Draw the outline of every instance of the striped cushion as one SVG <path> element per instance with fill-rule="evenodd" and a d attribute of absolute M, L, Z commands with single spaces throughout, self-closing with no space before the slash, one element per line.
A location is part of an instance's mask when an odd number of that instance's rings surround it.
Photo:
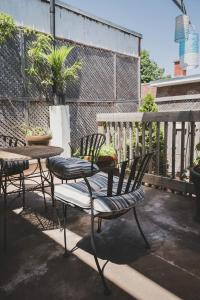
<path fill-rule="evenodd" d="M 126 210 L 135 205 L 144 199 L 144 193 L 142 187 L 141 187 L 134 191 L 123 195 L 115 196 L 110 197 L 106 196 L 107 190 L 107 175 L 101 172 L 95 175 L 88 179 L 91 185 L 94 198 L 94 209 L 96 214 L 103 213 L 107 213 L 122 210 Z M 84 181 L 80 182 L 71 184 L 63 184 L 55 186 L 55 198 L 65 203 L 69 203 L 75 206 L 78 206 L 89 211 L 90 213 L 90 199 L 87 186 Z M 114 177 L 114 184 L 116 184 L 119 178 Z M 114 186 L 114 194 L 116 193 L 116 189 Z"/>
<path fill-rule="evenodd" d="M 10 161 L 2 162 L 0 174 L 1 172 L 4 175 L 10 176 L 15 175 L 22 173 L 23 173 L 23 171 L 28 169 L 29 167 L 29 161 L 27 160 L 23 160 L 25 161 Z"/>
<path fill-rule="evenodd" d="M 61 157 L 52 157 L 47 160 L 47 167 L 53 174 L 59 178 L 66 180 L 81 178 L 83 177 L 83 172 L 85 176 L 90 176 L 95 173 L 99 172 L 99 168 L 94 163 L 92 167 L 92 163 L 87 161 L 79 158 L 66 158 L 68 159 Z"/>

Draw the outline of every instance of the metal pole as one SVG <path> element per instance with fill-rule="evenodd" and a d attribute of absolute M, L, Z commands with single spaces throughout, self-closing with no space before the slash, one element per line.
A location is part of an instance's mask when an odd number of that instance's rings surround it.
<path fill-rule="evenodd" d="M 187 13 L 183 0 L 172 0 L 175 4 L 182 12 L 183 14 L 187 14 Z"/>
<path fill-rule="evenodd" d="M 55 49 L 55 35 L 56 37 L 55 32 L 55 0 L 50 0 L 50 32 L 53 37 L 53 45 Z"/>
<path fill-rule="evenodd" d="M 141 38 L 139 38 L 138 43 L 138 58 L 139 56 L 138 60 L 139 58 L 138 65 L 138 75 L 139 73 L 138 80 L 138 93 L 139 91 L 138 96 L 139 99 L 138 103 L 140 107 L 142 101 L 141 96 L 142 83 L 141 82 Z"/>

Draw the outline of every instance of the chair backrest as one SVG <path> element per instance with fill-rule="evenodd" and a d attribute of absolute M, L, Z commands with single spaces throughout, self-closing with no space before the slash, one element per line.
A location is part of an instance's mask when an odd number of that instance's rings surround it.
<path fill-rule="evenodd" d="M 7 148 L 5 147 L 10 147 L 25 146 L 26 144 L 25 142 L 15 137 L 4 135 L 0 135 L 0 147 Z"/>
<path fill-rule="evenodd" d="M 133 191 L 141 186 L 144 175 L 147 170 L 147 168 L 151 159 L 154 154 L 155 153 L 146 153 L 143 158 L 139 156 L 134 158 L 130 168 L 129 167 L 129 160 L 125 161 L 124 161 L 120 164 L 119 179 L 117 185 L 117 195 L 125 194 Z M 113 168 L 108 171 L 108 181 L 107 192 L 107 196 L 112 196 L 113 192 L 113 182 L 114 170 Z M 126 178 L 127 172 L 128 170 L 128 178 Z M 116 185 L 115 183 L 115 187 L 116 189 Z"/>
<path fill-rule="evenodd" d="M 81 138 L 80 153 L 81 156 L 91 156 L 93 162 L 96 162 L 99 152 L 102 146 L 105 142 L 106 138 L 104 134 L 91 134 L 93 135 L 88 135 Z"/>

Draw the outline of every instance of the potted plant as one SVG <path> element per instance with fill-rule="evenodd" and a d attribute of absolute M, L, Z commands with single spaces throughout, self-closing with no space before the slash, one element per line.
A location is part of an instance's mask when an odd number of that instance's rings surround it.
<path fill-rule="evenodd" d="M 101 170 L 105 170 L 107 168 L 111 167 L 115 167 L 117 162 L 117 154 L 115 149 L 111 144 L 109 145 L 103 145 L 100 150 L 97 162 L 97 164 Z"/>
<path fill-rule="evenodd" d="M 73 52 L 74 47 L 70 46 L 64 46 L 54 45 L 52 38 L 50 36 L 37 32 L 36 37 L 30 45 L 28 51 L 28 56 L 30 63 L 27 70 L 30 77 L 40 83 L 40 85 L 43 89 L 43 91 L 46 95 L 48 100 L 50 95 L 51 102 L 53 105 L 49 107 L 50 119 L 50 126 L 53 137 L 51 144 L 59 146 L 65 149 L 63 156 L 69 157 L 71 153 L 69 145 L 70 141 L 70 123 L 69 106 L 65 105 L 66 85 L 78 78 L 78 72 L 81 68 L 81 61 L 75 58 L 76 57 Z"/>
<path fill-rule="evenodd" d="M 26 142 L 27 140 L 28 145 L 48 145 L 50 140 L 52 139 L 52 135 L 49 129 L 45 129 L 41 127 L 37 126 L 36 127 L 32 127 L 24 123 L 21 126 L 21 131 L 24 133 L 25 137 Z"/>
<path fill-rule="evenodd" d="M 196 146 L 197 157 L 196 158 L 194 166 L 191 170 L 191 179 L 194 184 L 196 195 L 196 209 L 195 220 L 198 222 L 200 222 L 200 141 Z"/>

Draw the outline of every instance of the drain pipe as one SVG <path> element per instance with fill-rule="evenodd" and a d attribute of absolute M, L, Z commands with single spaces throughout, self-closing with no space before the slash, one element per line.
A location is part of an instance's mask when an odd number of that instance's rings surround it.
<path fill-rule="evenodd" d="M 55 0 L 50 0 L 50 32 L 53 37 L 53 45 L 55 49 L 55 28 L 56 30 L 55 25 Z"/>

